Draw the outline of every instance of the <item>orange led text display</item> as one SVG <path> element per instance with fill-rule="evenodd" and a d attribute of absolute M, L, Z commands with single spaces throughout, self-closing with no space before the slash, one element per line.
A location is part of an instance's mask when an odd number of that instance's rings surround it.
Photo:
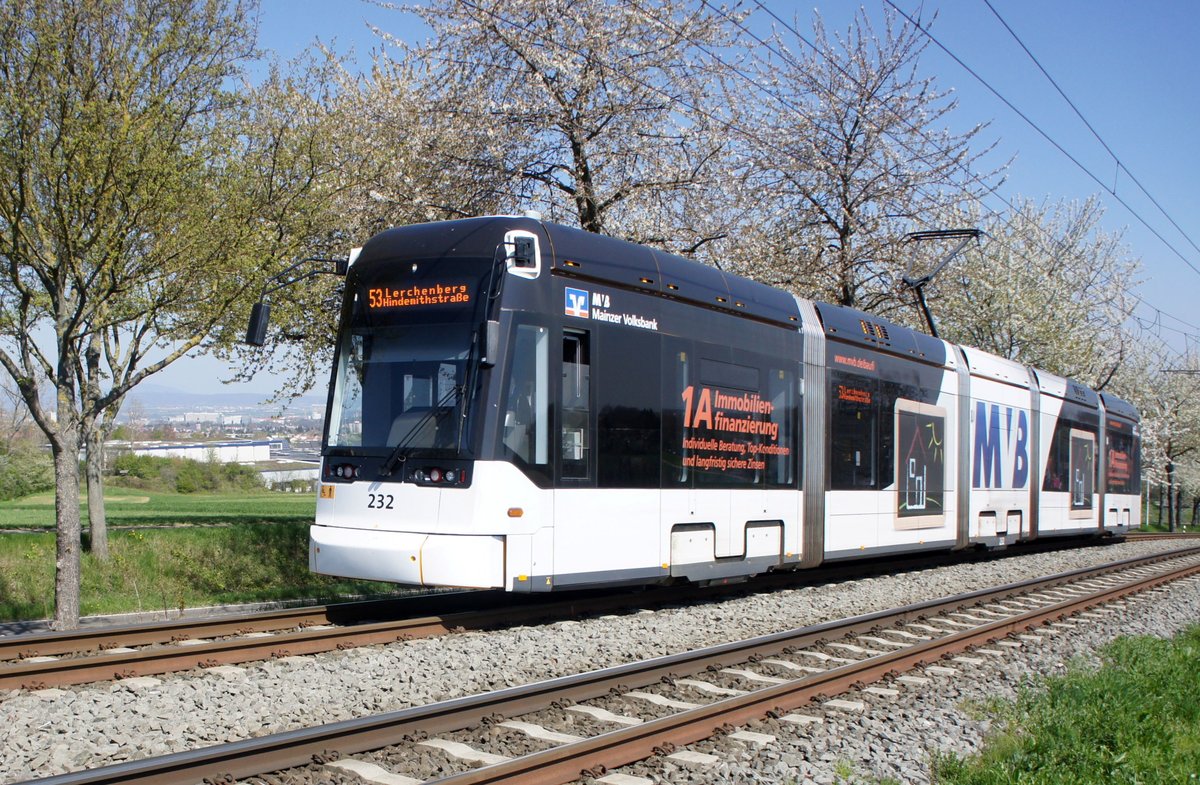
<path fill-rule="evenodd" d="M 471 294 L 466 284 L 432 284 L 427 286 L 410 286 L 401 288 L 383 287 L 374 287 L 367 290 L 369 308 L 374 309 L 456 304 L 465 304 L 471 302 Z"/>

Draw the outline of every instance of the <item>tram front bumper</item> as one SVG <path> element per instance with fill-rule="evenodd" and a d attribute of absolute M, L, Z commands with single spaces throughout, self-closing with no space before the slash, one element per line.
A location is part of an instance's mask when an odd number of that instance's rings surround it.
<path fill-rule="evenodd" d="M 409 532 L 396 532 L 314 525 L 310 529 L 309 567 L 311 571 L 322 574 L 411 585 L 480 588 L 504 588 L 505 540 L 503 536 L 475 535 L 446 535 Z"/>

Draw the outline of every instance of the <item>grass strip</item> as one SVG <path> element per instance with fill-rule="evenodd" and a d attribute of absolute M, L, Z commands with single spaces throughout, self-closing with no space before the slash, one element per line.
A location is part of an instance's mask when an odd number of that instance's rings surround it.
<path fill-rule="evenodd" d="M 387 593 L 397 588 L 390 584 L 336 579 L 308 572 L 308 531 L 309 520 L 264 524 L 235 523 L 218 527 L 198 527 L 112 531 L 110 538 L 110 560 L 101 562 L 85 552 L 82 565 L 81 610 L 84 615 L 176 610 L 198 606 L 308 598 L 330 601 L 340 596 Z M 0 620 L 13 621 L 45 618 L 53 615 L 55 547 L 54 533 L 0 534 Z"/>
<path fill-rule="evenodd" d="M 110 527 L 135 526 L 164 526 L 250 523 L 311 522 L 315 513 L 315 497 L 313 493 L 295 494 L 264 491 L 184 494 L 115 487 L 107 487 L 105 497 L 106 518 Z M 54 493 L 43 493 L 0 503 L 0 529 L 37 529 L 54 530 L 55 524 Z M 85 529 L 87 524 L 86 496 L 80 506 Z"/>
<path fill-rule="evenodd" d="M 1074 664 L 1066 676 L 1045 679 L 1036 689 L 1024 689 L 1015 702 L 996 702 L 990 706 L 999 728 L 980 754 L 965 758 L 938 756 L 934 761 L 934 781 L 942 785 L 996 785 L 1012 783 L 1058 785 L 1190 783 L 1200 781 L 1200 626 L 1193 626 L 1170 641 L 1147 636 L 1117 639 L 1100 651 L 1103 667 L 1093 671 Z"/>

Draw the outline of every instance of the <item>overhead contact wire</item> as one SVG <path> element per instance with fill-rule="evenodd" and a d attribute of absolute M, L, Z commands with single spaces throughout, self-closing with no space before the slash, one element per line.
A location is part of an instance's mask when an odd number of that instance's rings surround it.
<path fill-rule="evenodd" d="M 1126 165 L 1121 160 L 1056 81 L 997 10 L 989 0 L 983 0 L 992 13 L 1070 107 L 1114 161 L 1119 169 L 1127 174 L 1131 180 L 1190 245 L 1200 253 L 1200 248 Z M 1108 191 L 1115 195 L 1115 188 Z"/>

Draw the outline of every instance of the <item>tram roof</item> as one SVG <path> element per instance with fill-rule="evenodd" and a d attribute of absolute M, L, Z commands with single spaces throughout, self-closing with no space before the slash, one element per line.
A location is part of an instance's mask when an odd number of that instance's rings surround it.
<path fill-rule="evenodd" d="M 910 329 L 882 317 L 846 307 L 817 302 L 815 306 L 827 335 L 836 340 L 880 350 L 926 362 L 945 366 L 952 361 L 942 340 Z"/>
<path fill-rule="evenodd" d="M 379 233 L 364 246 L 359 262 L 386 258 L 402 252 L 406 255 L 426 253 L 444 258 L 491 256 L 507 231 L 520 230 L 532 232 L 543 238 L 543 253 L 549 269 L 558 274 L 653 294 L 799 329 L 801 317 L 795 298 L 788 292 L 667 252 L 611 237 L 526 216 L 490 216 L 403 226 Z M 840 306 L 815 303 L 824 331 L 833 338 L 942 365 L 949 360 L 943 341 L 912 330 L 878 316 Z"/>
<path fill-rule="evenodd" d="M 1138 411 L 1133 405 L 1122 399 L 1108 392 L 1100 392 L 1099 395 L 1107 411 L 1111 414 L 1116 415 L 1135 422 L 1139 422 L 1140 418 Z"/>
<path fill-rule="evenodd" d="M 548 268 L 558 274 L 641 291 L 798 328 L 801 316 L 793 296 L 785 292 L 713 267 L 646 246 L 525 216 L 493 216 L 411 225 L 390 229 L 373 236 L 364 246 L 355 264 L 389 258 L 401 253 L 407 256 L 427 254 L 442 258 L 491 257 L 507 231 L 526 230 L 543 238 L 542 252 Z"/>
<path fill-rule="evenodd" d="M 793 296 L 781 290 L 657 249 L 561 225 L 545 223 L 541 225 L 552 245 L 554 269 L 564 274 L 590 279 L 695 303 L 702 306 L 733 312 L 798 328 L 800 323 L 800 312 Z"/>

